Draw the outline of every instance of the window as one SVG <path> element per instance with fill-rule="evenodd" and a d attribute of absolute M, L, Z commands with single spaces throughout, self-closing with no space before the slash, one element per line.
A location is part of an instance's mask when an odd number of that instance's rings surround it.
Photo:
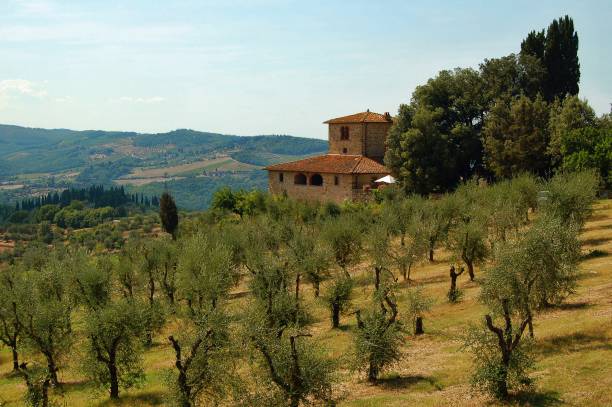
<path fill-rule="evenodd" d="M 334 177 L 334 185 L 337 185 L 335 186 L 339 185 L 339 178 L 336 174 Z"/>
<path fill-rule="evenodd" d="M 343 154 L 347 154 L 347 150 L 348 152 L 347 148 L 343 148 L 342 151 Z"/>
<path fill-rule="evenodd" d="M 307 183 L 307 179 L 305 175 L 301 173 L 299 173 L 294 176 L 294 184 L 301 185 L 306 185 Z"/>
<path fill-rule="evenodd" d="M 279 173 L 279 182 L 282 183 L 284 182 L 284 175 L 283 173 Z"/>
<path fill-rule="evenodd" d="M 311 176 L 310 181 L 310 185 L 318 186 L 322 186 L 323 184 L 323 179 L 321 175 L 319 174 L 315 174 Z"/>
<path fill-rule="evenodd" d="M 349 140 L 349 127 L 347 126 L 342 126 L 340 130 L 341 130 L 341 140 Z"/>

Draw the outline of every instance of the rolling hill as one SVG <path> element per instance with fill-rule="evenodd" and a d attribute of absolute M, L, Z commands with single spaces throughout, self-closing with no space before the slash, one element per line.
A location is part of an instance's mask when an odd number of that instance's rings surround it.
<path fill-rule="evenodd" d="M 177 204 L 186 209 L 200 209 L 208 205 L 212 192 L 221 185 L 228 185 L 237 188 L 266 188 L 266 175 L 260 168 L 269 164 L 321 153 L 327 150 L 327 141 L 283 135 L 263 135 L 247 137 L 181 129 L 163 133 L 151 134 L 128 132 L 88 131 L 31 128 L 9 125 L 0 125 L 0 201 L 5 202 L 58 187 L 98 184 L 107 185 L 118 184 L 125 185 L 138 192 L 146 185 L 146 191 L 154 193 L 168 187 L 184 199 Z"/>

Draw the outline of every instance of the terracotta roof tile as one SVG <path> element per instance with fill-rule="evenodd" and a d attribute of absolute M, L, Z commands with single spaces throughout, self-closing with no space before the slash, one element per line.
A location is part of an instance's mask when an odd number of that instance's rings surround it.
<path fill-rule="evenodd" d="M 388 123 L 392 122 L 391 116 L 387 113 L 383 114 L 367 111 L 365 112 L 358 113 L 351 115 L 345 116 L 331 119 L 324 122 L 326 124 L 356 123 L 369 123 L 373 122 L 380 123 Z"/>
<path fill-rule="evenodd" d="M 389 172 L 385 166 L 367 157 L 358 155 L 350 155 L 329 154 L 307 158 L 296 161 L 271 165 L 265 168 L 266 170 L 277 171 L 287 171 L 300 172 L 321 173 L 358 174 L 388 174 Z"/>

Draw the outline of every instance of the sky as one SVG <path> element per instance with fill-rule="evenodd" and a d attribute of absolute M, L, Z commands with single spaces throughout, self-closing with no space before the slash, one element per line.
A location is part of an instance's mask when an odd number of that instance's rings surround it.
<path fill-rule="evenodd" d="M 612 99 L 612 4 L 610 0 L 449 1 L 223 0 L 0 0 L 0 123 L 32 127 L 163 132 L 180 128 L 240 135 L 279 134 L 326 138 L 325 120 L 362 111 L 396 112 L 400 103 L 408 103 L 414 89 L 441 70 L 459 67 L 476 67 L 486 58 L 499 57 L 519 51 L 520 43 L 529 31 L 543 29 L 555 18 L 568 14 L 573 18 L 580 39 L 579 52 L 581 67 L 580 97 L 587 99 L 599 114 L 609 112 Z"/>

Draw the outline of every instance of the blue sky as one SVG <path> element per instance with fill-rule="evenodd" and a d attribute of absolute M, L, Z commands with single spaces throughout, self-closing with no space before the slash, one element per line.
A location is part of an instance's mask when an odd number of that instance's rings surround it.
<path fill-rule="evenodd" d="M 521 39 L 532 29 L 543 29 L 556 17 L 571 14 L 580 37 L 581 97 L 588 99 L 598 113 L 609 112 L 612 93 L 612 1 L 384 1 L 178 0 L 168 1 L 136 0 L 1 0 L 0 7 L 0 122 L 36 127 L 160 132 L 183 127 L 239 135 L 282 134 L 326 138 L 324 119 L 367 110 L 396 113 L 399 103 L 408 102 L 415 87 L 442 70 L 457 67 L 476 67 L 485 58 L 502 56 L 519 50 Z"/>

